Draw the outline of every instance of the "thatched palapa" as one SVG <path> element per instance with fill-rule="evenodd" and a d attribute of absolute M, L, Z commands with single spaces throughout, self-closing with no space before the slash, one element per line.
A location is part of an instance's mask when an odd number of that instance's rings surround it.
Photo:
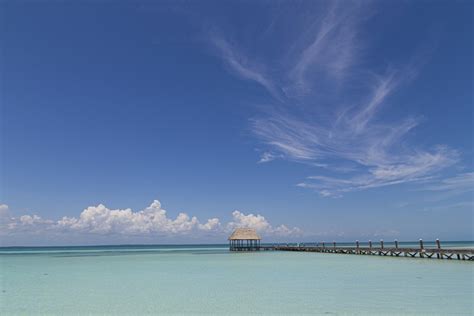
<path fill-rule="evenodd" d="M 234 230 L 234 231 L 228 239 L 229 241 L 229 249 L 232 251 L 255 251 L 260 250 L 260 242 L 261 238 L 257 233 L 255 229 L 249 228 L 238 228 Z"/>

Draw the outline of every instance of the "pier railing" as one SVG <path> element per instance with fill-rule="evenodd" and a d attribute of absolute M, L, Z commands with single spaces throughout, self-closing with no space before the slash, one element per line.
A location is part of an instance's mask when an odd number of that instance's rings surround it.
<path fill-rule="evenodd" d="M 338 246 L 336 242 L 329 243 L 323 242 L 312 244 L 296 244 L 276 245 L 268 247 L 264 250 L 287 251 L 318 252 L 321 253 L 347 254 L 366 255 L 371 255 L 403 257 L 412 257 L 442 259 L 453 259 L 474 261 L 474 249 L 448 248 L 442 248 L 439 239 L 435 240 L 435 247 L 425 247 L 424 241 L 420 239 L 417 246 L 401 247 L 397 239 L 390 245 L 386 245 L 383 240 L 376 244 L 371 241 L 363 245 L 357 240 L 353 246 L 349 246 L 345 242 L 343 246 Z"/>

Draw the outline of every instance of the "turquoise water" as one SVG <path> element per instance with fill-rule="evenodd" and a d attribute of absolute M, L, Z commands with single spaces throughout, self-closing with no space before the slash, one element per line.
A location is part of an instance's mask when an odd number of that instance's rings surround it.
<path fill-rule="evenodd" d="M 299 314 L 354 315 L 410 314 L 415 315 L 474 315 L 474 266 L 472 262 L 329 254 L 282 252 L 230 253 L 225 246 L 211 245 L 207 246 L 128 246 L 17 248 L 0 248 L 0 310 L 2 315 L 117 314 L 126 315 L 149 314 L 236 314 L 282 315 Z"/>

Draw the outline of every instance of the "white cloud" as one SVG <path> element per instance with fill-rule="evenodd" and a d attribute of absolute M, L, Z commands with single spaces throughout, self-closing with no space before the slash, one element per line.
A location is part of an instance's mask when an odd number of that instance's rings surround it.
<path fill-rule="evenodd" d="M 300 229 L 295 227 L 293 228 L 289 228 L 284 225 L 273 227 L 263 216 L 259 215 L 250 214 L 246 215 L 236 209 L 232 214 L 233 220 L 227 224 L 227 228 L 229 231 L 239 227 L 247 227 L 256 229 L 259 232 L 265 235 L 272 235 L 283 236 L 298 235 L 302 233 Z"/>
<path fill-rule="evenodd" d="M 290 84 L 282 89 L 288 94 L 292 95 L 307 94 L 314 87 L 315 81 L 310 79 L 316 75 L 321 76 L 321 75 L 328 76 L 328 79 L 340 79 L 344 77 L 347 71 L 353 63 L 358 51 L 357 40 L 358 25 L 362 16 L 365 16 L 361 6 L 356 3 L 333 1 L 326 10 L 326 14 L 321 19 L 317 19 L 301 34 L 302 42 L 306 42 L 306 46 L 300 48 L 301 53 L 295 57 L 295 62 L 293 67 L 289 71 Z"/>
<path fill-rule="evenodd" d="M 410 142 L 408 136 L 420 123 L 420 118 L 408 117 L 399 119 L 383 117 L 380 113 L 389 106 L 390 98 L 414 78 L 426 58 L 411 58 L 404 66 L 382 65 L 387 69 L 379 74 L 365 67 L 361 67 L 363 42 L 361 28 L 362 22 L 372 15 L 369 5 L 356 2 L 336 2 L 329 3 L 327 8 L 318 10 L 325 12 L 322 16 L 313 13 L 314 19 L 299 32 L 299 37 L 288 43 L 281 43 L 281 61 L 257 56 L 252 59 L 242 53 L 245 49 L 221 37 L 217 40 L 213 37 L 214 44 L 220 48 L 221 56 L 240 77 L 257 81 L 274 96 L 273 105 L 265 105 L 263 114 L 251 119 L 251 127 L 255 135 L 263 144 L 262 153 L 259 163 L 282 159 L 304 163 L 317 168 L 314 174 L 301 181 L 297 186 L 314 190 L 323 196 L 340 196 L 344 193 L 391 185 L 423 181 L 436 176 L 438 172 L 457 163 L 460 153 L 444 145 L 418 146 Z M 268 64 L 257 63 L 252 60 L 267 60 Z M 272 69 L 272 76 L 268 75 L 267 69 Z"/>
<path fill-rule="evenodd" d="M 259 159 L 258 163 L 264 163 L 272 161 L 278 157 L 273 154 L 274 153 L 268 152 L 264 152 L 261 156 L 260 161 Z"/>
<path fill-rule="evenodd" d="M 5 220 L 5 221 L 9 219 L 10 217 L 9 209 L 8 205 L 4 204 L 0 204 L 0 223 Z"/>
<path fill-rule="evenodd" d="M 212 38 L 212 42 L 217 49 L 222 58 L 234 73 L 247 80 L 254 81 L 264 87 L 274 98 L 279 99 L 281 94 L 280 92 L 268 75 L 266 75 L 262 67 L 255 64 L 251 64 L 247 58 L 239 52 L 237 48 L 233 47 L 224 39 L 214 35 Z"/>
<path fill-rule="evenodd" d="M 436 198 L 434 199 L 439 200 L 452 197 L 453 196 L 474 191 L 474 172 L 468 172 L 466 173 L 462 173 L 449 178 L 441 179 L 435 179 L 420 189 L 423 190 L 437 192 Z"/>
<path fill-rule="evenodd" d="M 221 224 L 218 218 L 211 218 L 213 219 L 208 219 L 208 221 L 204 224 L 199 224 L 199 229 L 206 231 L 211 231 L 220 229 Z"/>
<path fill-rule="evenodd" d="M 19 218 L 19 222 L 24 225 L 31 225 L 48 224 L 52 224 L 55 222 L 51 220 L 45 220 L 40 217 L 36 215 L 24 215 Z"/>
<path fill-rule="evenodd" d="M 458 209 L 469 209 L 474 212 L 474 200 L 469 200 L 471 201 L 463 201 L 455 203 L 444 205 L 439 205 L 439 203 L 435 203 L 437 204 L 433 206 L 426 206 L 422 207 L 423 212 L 424 211 L 449 211 L 451 212 Z"/>
<path fill-rule="evenodd" d="M 324 196 L 339 195 L 343 192 L 353 191 L 422 180 L 445 168 L 454 164 L 459 160 L 459 153 L 445 146 L 436 146 L 430 150 L 425 150 L 411 146 L 402 140 L 413 127 L 418 123 L 416 119 L 409 119 L 397 124 L 356 124 L 351 121 L 340 120 L 335 128 L 325 121 L 310 121 L 305 118 L 292 117 L 288 114 L 274 112 L 263 118 L 254 120 L 253 125 L 256 135 L 275 151 L 286 159 L 319 166 L 333 173 L 329 175 L 318 175 L 310 176 L 298 186 L 314 189 Z M 342 163 L 355 165 L 354 169 L 349 172 L 340 172 Z"/>
<path fill-rule="evenodd" d="M 263 216 L 250 214 L 246 215 L 238 211 L 232 213 L 233 221 L 223 226 L 218 218 L 210 218 L 202 224 L 196 217 L 192 217 L 185 213 L 179 213 L 176 218 L 170 218 L 162 207 L 159 201 L 155 200 L 151 205 L 140 211 L 135 212 L 130 209 L 110 209 L 102 204 L 91 206 L 83 210 L 78 217 L 64 217 L 58 220 L 44 219 L 37 215 L 23 215 L 17 218 L 9 216 L 7 205 L 0 205 L 0 215 L 3 217 L 1 235 L 25 234 L 29 233 L 36 234 L 45 233 L 62 234 L 86 234 L 132 236 L 186 236 L 212 233 L 225 238 L 230 229 L 238 227 L 250 227 L 255 228 L 266 235 L 285 236 L 300 234 L 299 228 L 291 228 L 281 225 L 274 228 Z"/>
<path fill-rule="evenodd" d="M 463 173 L 450 178 L 443 179 L 439 183 L 433 184 L 424 189 L 430 190 L 439 191 L 447 191 L 466 192 L 474 190 L 474 172 L 469 172 Z"/>
<path fill-rule="evenodd" d="M 113 233 L 120 234 L 150 234 L 155 233 L 184 234 L 201 229 L 208 230 L 215 227 L 220 223 L 215 219 L 209 220 L 206 224 L 201 225 L 196 217 L 191 217 L 185 213 L 179 213 L 175 219 L 169 218 L 166 210 L 162 209 L 159 201 L 155 200 L 153 203 L 142 211 L 134 212 L 130 209 L 122 209 L 112 210 L 101 204 L 97 206 L 92 206 L 87 208 L 80 214 L 79 218 L 71 217 L 64 217 L 56 223 L 59 228 L 102 234 L 109 234 Z"/>

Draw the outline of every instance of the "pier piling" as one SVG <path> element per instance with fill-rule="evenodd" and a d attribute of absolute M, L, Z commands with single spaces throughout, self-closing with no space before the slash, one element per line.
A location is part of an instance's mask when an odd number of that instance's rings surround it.
<path fill-rule="evenodd" d="M 419 255 L 420 257 L 424 257 L 424 248 L 423 241 L 421 238 L 419 241 L 420 246 L 420 250 Z"/>
<path fill-rule="evenodd" d="M 442 258 L 441 248 L 440 241 L 441 240 L 437 239 L 436 240 L 437 249 L 440 251 L 437 253 L 437 258 L 440 259 Z"/>

